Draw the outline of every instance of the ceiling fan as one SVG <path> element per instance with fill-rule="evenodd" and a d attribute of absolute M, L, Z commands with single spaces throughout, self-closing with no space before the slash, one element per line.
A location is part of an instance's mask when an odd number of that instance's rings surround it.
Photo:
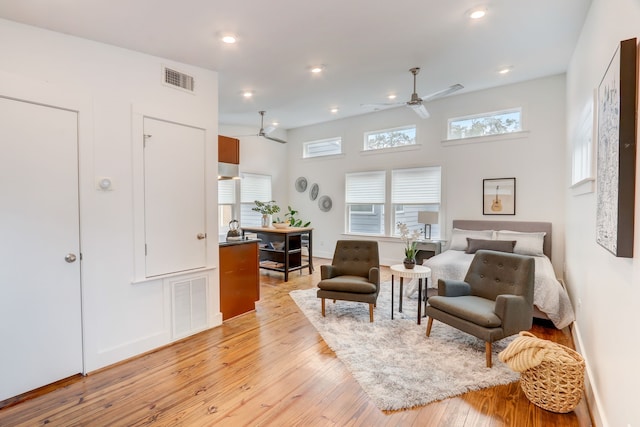
<path fill-rule="evenodd" d="M 455 84 L 447 88 L 422 97 L 417 94 L 416 87 L 416 76 L 420 71 L 420 67 L 414 67 L 409 70 L 413 75 L 413 92 L 409 101 L 404 102 L 373 104 L 367 104 L 371 106 L 388 106 L 405 105 L 413 109 L 419 117 L 426 119 L 430 117 L 430 115 L 423 103 L 448 95 L 463 88 L 464 86 L 460 84 Z"/>
<path fill-rule="evenodd" d="M 263 137 L 267 139 L 281 143 L 287 143 L 287 141 L 277 138 L 267 135 L 271 132 L 276 128 L 272 126 L 269 126 L 266 130 L 264 127 L 264 116 L 266 112 L 267 111 L 259 111 L 259 113 L 261 117 L 261 122 L 260 129 L 257 135 Z"/>

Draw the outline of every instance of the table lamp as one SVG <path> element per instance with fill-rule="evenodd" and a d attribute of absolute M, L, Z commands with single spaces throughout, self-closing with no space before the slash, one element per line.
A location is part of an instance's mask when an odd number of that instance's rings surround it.
<path fill-rule="evenodd" d="M 431 224 L 437 224 L 439 220 L 439 212 L 427 211 L 418 211 L 418 223 L 421 223 L 425 225 L 424 233 L 426 239 L 431 240 Z M 429 228 L 429 233 L 427 238 L 427 225 Z"/>

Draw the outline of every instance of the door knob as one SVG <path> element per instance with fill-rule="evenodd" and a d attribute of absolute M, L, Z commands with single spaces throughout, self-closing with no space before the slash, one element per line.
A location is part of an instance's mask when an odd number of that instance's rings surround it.
<path fill-rule="evenodd" d="M 206 233 L 198 233 L 197 235 L 197 239 L 200 240 L 202 240 L 206 238 Z"/>
<path fill-rule="evenodd" d="M 71 263 L 75 262 L 77 258 L 75 254 L 71 253 L 70 253 L 65 256 L 65 260 L 67 263 Z"/>

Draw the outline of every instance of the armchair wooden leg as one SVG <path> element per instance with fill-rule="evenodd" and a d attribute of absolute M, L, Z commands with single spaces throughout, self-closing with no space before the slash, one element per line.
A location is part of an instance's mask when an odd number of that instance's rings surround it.
<path fill-rule="evenodd" d="M 431 330 L 433 321 L 433 319 L 432 317 L 428 317 L 428 320 L 426 332 L 426 336 L 429 337 L 430 335 Z"/>
<path fill-rule="evenodd" d="M 325 299 L 323 298 L 321 298 L 321 308 L 322 316 L 325 317 Z"/>
<path fill-rule="evenodd" d="M 373 312 L 374 304 L 369 304 L 369 310 L 370 318 L 370 322 L 373 322 Z"/>
<path fill-rule="evenodd" d="M 491 342 L 487 342 L 485 343 L 486 353 L 486 366 L 489 368 L 493 367 L 492 366 L 492 346 Z"/>

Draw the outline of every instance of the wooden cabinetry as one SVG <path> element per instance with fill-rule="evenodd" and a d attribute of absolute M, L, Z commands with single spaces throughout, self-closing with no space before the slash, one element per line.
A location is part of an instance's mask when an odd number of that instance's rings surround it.
<path fill-rule="evenodd" d="M 305 268 L 309 268 L 309 273 L 313 273 L 312 252 L 312 228 L 308 227 L 290 227 L 282 229 L 270 228 L 251 228 L 243 227 L 243 233 L 248 232 L 256 233 L 259 240 L 261 240 L 259 250 L 260 268 L 273 271 L 284 272 L 284 282 L 288 281 L 288 272 L 301 270 Z M 308 253 L 303 256 L 303 246 Z"/>
<path fill-rule="evenodd" d="M 219 253 L 220 265 L 220 302 L 223 321 L 255 309 L 255 303 L 260 297 L 260 290 L 258 260 L 258 241 L 229 244 L 221 244 Z"/>
<path fill-rule="evenodd" d="M 239 164 L 240 161 L 239 156 L 239 139 L 220 135 L 218 137 L 218 161 L 225 163 Z"/>

